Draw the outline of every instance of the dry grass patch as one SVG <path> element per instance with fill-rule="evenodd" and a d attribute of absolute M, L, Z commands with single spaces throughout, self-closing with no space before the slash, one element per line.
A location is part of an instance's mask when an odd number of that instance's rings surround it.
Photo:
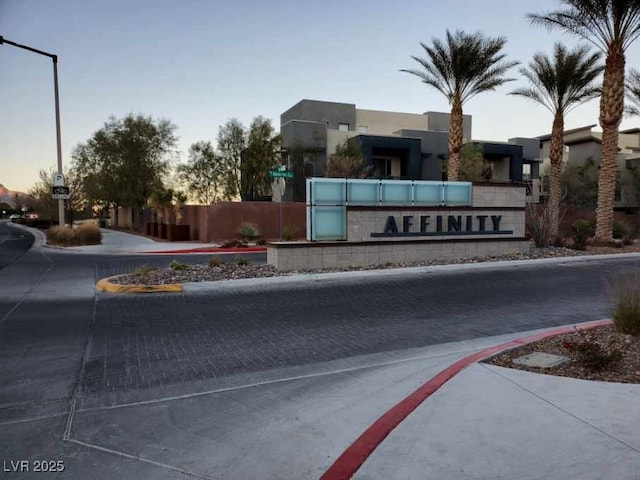
<path fill-rule="evenodd" d="M 83 224 L 76 228 L 55 226 L 50 228 L 46 233 L 48 243 L 52 245 L 63 246 L 97 245 L 101 243 L 102 237 L 100 229 L 94 224 Z"/>

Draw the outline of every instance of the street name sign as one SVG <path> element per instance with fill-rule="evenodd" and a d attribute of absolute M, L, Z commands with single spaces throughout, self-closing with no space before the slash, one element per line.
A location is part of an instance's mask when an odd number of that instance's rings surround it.
<path fill-rule="evenodd" d="M 292 179 L 294 176 L 292 171 L 282 170 L 270 170 L 268 174 L 270 178 L 281 178 Z"/>

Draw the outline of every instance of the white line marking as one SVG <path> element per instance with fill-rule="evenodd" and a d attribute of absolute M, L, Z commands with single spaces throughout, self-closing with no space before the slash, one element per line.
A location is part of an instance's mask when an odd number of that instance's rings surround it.
<path fill-rule="evenodd" d="M 439 354 L 427 355 L 396 360 L 392 360 L 385 362 L 348 368 L 310 374 L 294 376 L 230 387 L 226 387 L 202 392 L 160 398 L 116 405 L 100 407 L 95 407 L 76 410 L 81 413 L 116 409 L 147 405 L 192 398 L 245 389 L 299 380 L 333 375 L 352 372 L 372 368 L 381 367 L 427 359 L 431 359 L 453 355 L 459 355 L 477 351 L 481 349 L 471 349 L 467 350 L 448 352 Z"/>
<path fill-rule="evenodd" d="M 70 438 L 64 440 L 84 447 L 98 450 L 107 453 L 121 457 L 139 461 L 176 472 L 180 473 L 187 476 L 208 480 L 217 480 L 204 474 L 199 474 L 188 471 L 181 468 L 158 462 L 136 455 L 132 455 L 127 453 L 93 444 Z"/>

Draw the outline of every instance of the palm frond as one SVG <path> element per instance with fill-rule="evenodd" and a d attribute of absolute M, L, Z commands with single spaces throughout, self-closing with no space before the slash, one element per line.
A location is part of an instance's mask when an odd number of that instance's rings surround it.
<path fill-rule="evenodd" d="M 600 88 L 594 83 L 604 68 L 600 62 L 601 54 L 590 52 L 588 48 L 584 46 L 569 50 L 563 45 L 558 43 L 554 47 L 553 56 L 548 56 L 542 53 L 536 53 L 527 68 L 520 68 L 521 74 L 527 79 L 529 86 L 525 88 L 520 88 L 510 93 L 528 98 L 544 106 L 554 114 L 565 114 L 572 109 L 600 95 Z"/>
<path fill-rule="evenodd" d="M 426 57 L 411 57 L 423 68 L 419 70 L 413 69 L 403 69 L 402 71 L 418 76 L 425 83 L 435 88 L 446 96 L 450 103 L 457 101 L 463 103 L 479 93 L 492 90 L 505 83 L 514 80 L 505 77 L 508 70 L 518 64 L 518 62 L 508 61 L 502 51 L 506 42 L 504 37 L 486 37 L 479 32 L 470 34 L 458 30 L 454 32 L 447 31 L 445 40 L 433 39 L 431 44 L 420 43 L 426 55 Z"/>
<path fill-rule="evenodd" d="M 552 29 L 559 29 L 578 36 L 594 45 L 606 54 L 612 46 L 620 47 L 624 51 L 640 37 L 640 0 L 562 0 L 563 8 L 559 10 L 540 14 L 528 14 L 527 17 L 533 25 L 540 25 Z"/>
<path fill-rule="evenodd" d="M 625 94 L 625 99 L 628 103 L 625 107 L 625 113 L 630 116 L 640 116 L 640 71 L 631 69 L 628 74 L 625 84 L 626 91 Z"/>

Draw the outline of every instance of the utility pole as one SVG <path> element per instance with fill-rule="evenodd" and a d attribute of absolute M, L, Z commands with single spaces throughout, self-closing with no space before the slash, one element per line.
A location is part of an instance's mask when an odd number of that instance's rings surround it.
<path fill-rule="evenodd" d="M 57 169 L 59 175 L 63 175 L 61 136 L 59 98 L 58 73 L 57 69 L 58 57 L 56 55 L 40 50 L 13 42 L 0 35 L 0 45 L 7 44 L 42 55 L 46 56 L 52 59 L 53 65 L 54 87 L 55 112 L 56 122 L 57 157 Z M 59 225 L 64 227 L 65 221 L 64 200 L 59 198 L 58 203 Z"/>

